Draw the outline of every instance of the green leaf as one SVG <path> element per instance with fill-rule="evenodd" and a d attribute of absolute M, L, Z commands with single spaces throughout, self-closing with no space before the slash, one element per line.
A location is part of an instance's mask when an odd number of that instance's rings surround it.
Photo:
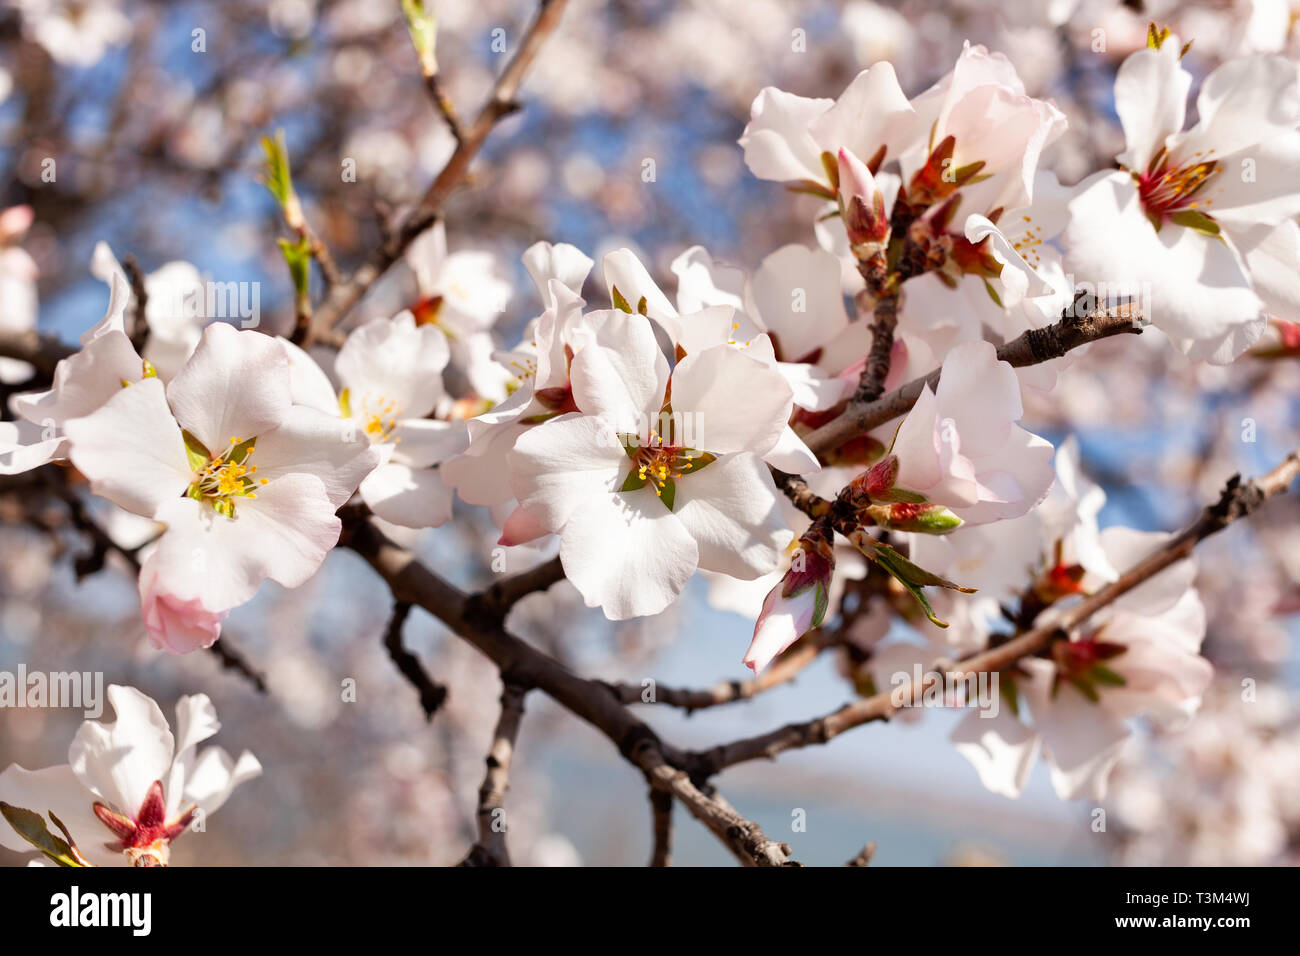
<path fill-rule="evenodd" d="M 188 462 L 192 470 L 197 473 L 207 466 L 212 456 L 203 444 L 191 433 L 187 430 L 182 430 L 182 436 Z"/>
<path fill-rule="evenodd" d="M 289 269 L 296 294 L 300 297 L 306 297 L 309 291 L 310 271 L 312 257 L 310 241 L 304 235 L 295 240 L 281 238 L 277 240 Z"/>
<path fill-rule="evenodd" d="M 838 190 L 839 184 L 839 170 L 837 155 L 829 151 L 823 151 L 820 156 L 821 162 L 833 190 Z M 834 198 L 834 192 L 831 192 L 831 198 Z M 814 182 L 809 179 L 804 182 Z M 823 185 L 822 189 L 826 189 Z"/>
<path fill-rule="evenodd" d="M 1220 235 L 1220 227 L 1214 220 L 1197 210 L 1188 209 L 1171 214 L 1169 218 L 1171 222 L 1211 237 L 1216 237 Z"/>
<path fill-rule="evenodd" d="M 432 9 L 426 8 L 424 0 L 402 0 L 402 6 L 411 39 L 420 61 L 422 71 L 426 77 L 437 74 L 437 66 L 435 52 L 437 28 L 436 18 Z"/>
<path fill-rule="evenodd" d="M 611 288 L 611 297 L 613 305 L 616 309 L 630 314 L 634 312 L 629 302 L 618 289 L 616 285 Z"/>
<path fill-rule="evenodd" d="M 292 181 L 289 159 L 283 130 L 277 130 L 274 137 L 262 137 L 261 144 L 265 153 L 265 161 L 262 175 L 263 183 L 288 217 L 291 207 L 301 212 Z"/>
<path fill-rule="evenodd" d="M 44 820 L 39 813 L 0 801 L 0 813 L 15 831 L 23 838 L 59 866 L 71 868 L 83 867 L 87 865 L 80 857 L 79 853 L 65 840 L 50 833 Z M 51 817 L 57 821 L 52 812 Z"/>
<path fill-rule="evenodd" d="M 869 556 L 883 569 L 902 584 L 918 603 L 930 621 L 937 626 L 945 628 L 950 626 L 936 616 L 931 605 L 921 589 L 924 586 L 938 586 L 966 593 L 974 593 L 976 589 L 959 586 L 914 564 L 891 547 L 873 539 L 874 554 Z"/>

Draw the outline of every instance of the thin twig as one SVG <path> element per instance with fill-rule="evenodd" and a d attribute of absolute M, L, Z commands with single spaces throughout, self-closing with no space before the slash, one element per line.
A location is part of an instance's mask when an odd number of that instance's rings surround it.
<path fill-rule="evenodd" d="M 431 721 L 447 697 L 448 689 L 430 678 L 415 655 L 403 646 L 404 625 L 412 607 L 409 602 L 395 602 L 383 643 L 391 659 L 402 675 L 418 692 L 420 704 L 427 721 Z"/>
<path fill-rule="evenodd" d="M 470 867 L 511 866 L 506 839 L 507 829 L 504 801 L 509 784 L 509 773 L 518 733 L 523 714 L 526 688 L 506 682 L 501 697 L 501 712 L 486 760 L 486 775 L 480 788 L 477 815 L 479 836 L 477 841 L 460 865 Z"/>
<path fill-rule="evenodd" d="M 416 238 L 437 221 L 449 196 L 464 183 L 471 165 L 491 131 L 499 121 L 520 108 L 516 98 L 520 84 L 543 43 L 558 26 L 568 0 L 541 0 L 536 18 L 527 30 L 515 55 L 497 81 L 489 99 L 468 129 L 464 130 L 455 150 L 445 166 L 406 218 L 392 231 L 347 280 L 334 285 L 314 316 L 311 340 L 338 323 L 356 304 L 379 278 L 397 261 Z"/>

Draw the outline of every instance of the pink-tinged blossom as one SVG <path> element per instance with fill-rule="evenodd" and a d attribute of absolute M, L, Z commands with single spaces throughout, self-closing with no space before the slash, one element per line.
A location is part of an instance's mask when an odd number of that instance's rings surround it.
<path fill-rule="evenodd" d="M 947 506 L 968 525 L 1022 516 L 1044 498 L 1053 482 L 1051 444 L 1017 425 L 1022 413 L 1019 383 L 1010 365 L 997 359 L 994 346 L 986 342 L 968 342 L 953 349 L 944 362 L 937 392 L 926 386 L 894 436 L 892 452 L 899 459 L 895 485 L 923 496 L 926 502 Z"/>
<path fill-rule="evenodd" d="M 217 324 L 209 326 L 191 360 L 166 387 L 156 376 L 122 387 L 101 408 L 65 424 L 72 461 L 90 481 L 93 491 L 127 510 L 167 525 L 150 558 L 157 573 L 141 587 L 154 621 L 149 633 L 156 646 L 167 647 L 178 625 L 172 614 L 187 609 L 179 625 L 188 640 L 214 629 L 211 616 L 246 602 L 268 576 L 287 587 L 298 587 L 314 574 L 342 530 L 336 512 L 381 458 L 368 442 L 342 429 L 338 420 L 316 409 L 292 403 L 288 355 L 281 342 L 259 333 Z"/>
<path fill-rule="evenodd" d="M 757 673 L 763 670 L 780 654 L 806 633 L 822 624 L 829 606 L 829 593 L 835 566 L 830 529 L 819 522 L 814 523 L 800 540 L 789 570 L 765 598 L 743 663 Z"/>
<path fill-rule="evenodd" d="M 262 766 L 248 750 L 235 760 L 219 745 L 199 750 L 197 745 L 220 731 L 215 709 L 206 694 L 181 697 L 177 703 L 174 733 L 155 701 L 131 686 L 110 685 L 106 692 L 116 717 L 113 722 L 84 721 L 69 748 L 67 764 L 31 771 L 12 763 L 0 776 L 0 801 L 42 815 L 57 815 L 86 861 L 99 866 L 167 865 L 171 843 L 181 836 L 199 811 L 208 816 L 222 806 L 236 787 L 260 775 Z M 34 848 L 0 819 L 0 845 L 18 852 L 29 852 Z M 57 832 L 51 819 L 46 829 Z"/>

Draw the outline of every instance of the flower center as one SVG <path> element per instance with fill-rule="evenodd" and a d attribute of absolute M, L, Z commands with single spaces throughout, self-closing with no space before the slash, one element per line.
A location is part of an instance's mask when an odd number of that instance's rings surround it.
<path fill-rule="evenodd" d="M 1221 164 L 1199 151 L 1194 154 L 1193 161 L 1181 166 L 1172 166 L 1169 156 L 1163 150 L 1154 158 L 1145 174 L 1134 174 L 1142 203 L 1149 217 L 1158 222 L 1186 211 L 1193 211 L 1213 203 L 1212 199 L 1197 199 L 1198 195 L 1215 174 L 1222 169 Z"/>
<path fill-rule="evenodd" d="M 634 434 L 619 434 L 619 439 L 633 464 L 619 490 L 623 492 L 633 491 L 649 485 L 669 510 L 673 510 L 675 502 L 675 482 L 690 472 L 699 470 L 717 458 L 712 454 L 683 446 L 667 443 L 652 429 L 649 441 L 643 441 Z"/>
<path fill-rule="evenodd" d="M 397 427 L 400 408 L 396 401 L 386 396 L 364 396 L 354 416 L 351 404 L 350 390 L 345 389 L 340 395 L 339 400 L 340 408 L 346 418 L 354 418 L 360 423 L 368 439 L 374 444 L 380 444 L 388 442 L 401 443 L 401 436 L 393 437 Z"/>
<path fill-rule="evenodd" d="M 268 483 L 268 479 L 256 477 L 257 466 L 250 461 L 255 449 L 255 437 L 245 440 L 235 436 L 230 437 L 227 447 L 214 456 L 187 430 L 183 435 L 186 450 L 195 478 L 187 490 L 187 496 L 209 504 L 219 513 L 231 518 L 235 518 L 235 498 L 256 499 L 255 488 Z"/>

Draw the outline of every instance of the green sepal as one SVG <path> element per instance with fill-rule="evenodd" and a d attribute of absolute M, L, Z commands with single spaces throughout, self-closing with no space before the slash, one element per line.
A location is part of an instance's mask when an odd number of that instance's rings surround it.
<path fill-rule="evenodd" d="M 1003 303 L 1000 297 L 989 281 L 985 278 L 984 283 L 985 289 L 987 293 L 992 300 L 999 308 L 1003 308 Z"/>
<path fill-rule="evenodd" d="M 616 436 L 625 453 L 629 459 L 636 461 L 641 447 L 641 440 L 636 434 L 630 433 L 618 433 Z"/>
<path fill-rule="evenodd" d="M 634 311 L 631 305 L 618 289 L 617 286 L 611 286 L 611 298 L 615 309 L 633 315 Z"/>
<path fill-rule="evenodd" d="M 254 450 L 256 438 L 250 438 L 234 446 L 228 455 L 226 459 L 240 465 Z"/>
<path fill-rule="evenodd" d="M 701 470 L 708 465 L 717 460 L 717 456 L 707 452 L 701 452 L 690 449 L 685 449 L 680 457 L 685 459 L 690 462 L 690 472 L 695 473 Z"/>
<path fill-rule="evenodd" d="M 539 425 L 559 416 L 562 412 L 557 411 L 555 412 L 541 413 L 520 420 L 522 424 L 529 425 Z"/>
<path fill-rule="evenodd" d="M 629 472 L 619 490 L 621 492 L 629 492 L 637 490 L 645 486 L 648 477 L 640 472 L 636 467 L 629 471 Z"/>
<path fill-rule="evenodd" d="M 675 500 L 675 482 L 671 479 L 665 479 L 663 483 L 659 488 L 659 496 L 661 500 L 670 512 L 674 510 Z"/>
<path fill-rule="evenodd" d="M 872 500 L 890 503 L 924 504 L 929 500 L 921 493 L 895 486 L 875 496 Z"/>
<path fill-rule="evenodd" d="M 1219 226 L 1213 219 L 1197 210 L 1187 209 L 1169 215 L 1170 221 L 1176 224 L 1211 237 L 1218 237 L 1221 231 Z"/>
<path fill-rule="evenodd" d="M 228 498 L 213 498 L 211 502 L 213 509 L 218 513 L 228 518 L 235 519 L 235 503 Z"/>
<path fill-rule="evenodd" d="M 191 433 L 187 430 L 182 430 L 182 436 L 188 462 L 192 470 L 197 473 L 207 466 L 212 456 L 206 447 Z"/>
<path fill-rule="evenodd" d="M 350 403 L 350 388 L 345 388 L 339 393 L 338 400 L 338 404 L 343 417 L 348 418 L 352 418 Z"/>
<path fill-rule="evenodd" d="M 810 179 L 805 179 L 796 182 L 787 184 L 786 189 L 791 193 L 812 195 L 822 199 L 833 200 L 837 198 L 837 194 L 823 184 Z"/>
<path fill-rule="evenodd" d="M 1098 692 L 1091 682 L 1078 675 L 1071 675 L 1066 678 L 1071 685 L 1075 687 L 1080 693 L 1093 703 L 1100 703 L 1100 697 Z"/>
<path fill-rule="evenodd" d="M 18 835 L 31 844 L 45 856 L 59 866 L 69 868 L 80 868 L 88 865 L 69 842 L 50 833 L 43 817 L 35 811 L 13 806 L 0 800 L 0 813 Z M 50 817 L 62 828 L 58 818 L 51 812 Z"/>
<path fill-rule="evenodd" d="M 1096 664 L 1091 668 L 1090 675 L 1095 682 L 1105 684 L 1111 686 L 1125 686 L 1127 682 L 1125 678 L 1104 665 Z"/>
<path fill-rule="evenodd" d="M 998 682 L 999 695 L 1009 708 L 1014 716 L 1019 717 L 1019 693 L 1014 677 L 1003 674 Z"/>
<path fill-rule="evenodd" d="M 816 589 L 813 615 L 810 624 L 811 628 L 819 627 L 823 623 L 829 607 L 829 595 L 827 585 L 819 580 L 815 585 Z"/>

